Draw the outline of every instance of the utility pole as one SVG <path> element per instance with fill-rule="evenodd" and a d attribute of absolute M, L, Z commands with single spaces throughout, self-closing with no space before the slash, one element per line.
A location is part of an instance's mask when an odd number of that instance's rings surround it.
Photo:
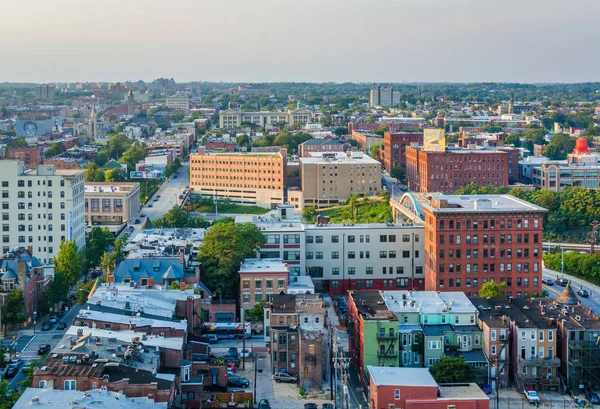
<path fill-rule="evenodd" d="M 343 352 L 341 348 L 338 347 L 336 341 L 336 348 L 339 353 L 339 356 L 336 355 L 333 359 L 335 363 L 334 362 L 333 368 L 337 371 L 339 368 L 342 372 L 343 386 L 343 391 L 344 395 L 343 408 L 349 409 L 349 401 L 348 376 L 347 372 L 351 359 L 352 358 L 343 356 Z M 335 408 L 338 409 L 337 400 L 337 396 L 336 396 L 335 403 Z M 336 395 L 337 395 L 337 382 L 336 384 Z"/>
<path fill-rule="evenodd" d="M 257 368 L 258 360 L 256 354 L 253 355 L 254 367 L 254 376 L 253 395 L 253 402 L 256 402 L 256 394 L 257 376 L 257 372 L 258 374 Z"/>
<path fill-rule="evenodd" d="M 243 322 L 242 325 L 242 330 L 243 342 L 241 354 L 242 356 L 242 369 L 245 370 L 245 356 L 244 356 L 246 348 L 245 349 L 246 343 L 246 339 L 245 322 Z M 256 382 L 256 377 L 255 379 L 255 384 Z"/>

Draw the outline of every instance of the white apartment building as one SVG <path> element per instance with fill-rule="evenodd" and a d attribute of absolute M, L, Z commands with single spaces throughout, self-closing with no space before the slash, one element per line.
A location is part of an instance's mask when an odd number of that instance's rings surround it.
<path fill-rule="evenodd" d="M 266 237 L 266 243 L 259 250 L 259 258 L 281 258 L 290 268 L 290 282 L 294 280 L 294 276 L 307 275 L 312 278 L 317 292 L 345 293 L 349 290 L 380 289 L 385 290 L 408 289 L 424 289 L 424 228 L 423 224 L 403 223 L 358 224 L 325 224 L 307 225 L 295 216 L 291 205 L 283 205 L 278 208 L 278 214 L 273 213 L 265 216 L 238 216 L 235 222 L 250 222 L 255 224 Z"/>
<path fill-rule="evenodd" d="M 183 97 L 170 97 L 166 98 L 166 102 L 165 103 L 166 107 L 172 109 L 185 112 L 188 112 L 190 108 L 189 99 L 189 97 L 185 96 Z"/>
<path fill-rule="evenodd" d="M 2 248 L 3 254 L 16 247 L 27 247 L 31 253 L 44 263 L 52 263 L 52 259 L 57 255 L 60 243 L 64 240 L 74 240 L 81 250 L 85 245 L 85 225 L 84 170 L 57 170 L 54 166 L 40 165 L 37 169 L 25 171 L 23 162 L 15 160 L 1 160 L 0 166 L 2 197 Z"/>
<path fill-rule="evenodd" d="M 243 123 L 251 123 L 269 130 L 273 125 L 282 124 L 303 124 L 312 123 L 313 119 L 313 112 L 303 108 L 298 108 L 282 112 L 274 112 L 266 111 L 252 112 L 235 109 L 230 108 L 221 112 L 219 116 L 219 127 L 226 129 L 241 127 Z"/>

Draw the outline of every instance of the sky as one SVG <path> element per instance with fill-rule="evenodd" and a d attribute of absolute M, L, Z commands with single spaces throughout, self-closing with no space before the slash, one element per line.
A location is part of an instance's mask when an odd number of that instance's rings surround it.
<path fill-rule="evenodd" d="M 177 81 L 272 82 L 485 82 L 578 82 L 599 81 L 600 51 L 600 0 L 217 0 L 22 0 L 18 1 L 0 0 L 0 82 L 52 82 L 150 80 L 160 77 L 173 77 Z"/>

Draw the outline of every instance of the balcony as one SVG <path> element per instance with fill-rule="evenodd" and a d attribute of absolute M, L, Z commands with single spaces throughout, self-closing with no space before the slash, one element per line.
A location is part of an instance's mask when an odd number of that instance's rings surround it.
<path fill-rule="evenodd" d="M 531 366 L 540 367 L 560 367 L 560 359 L 556 358 L 541 358 L 533 357 L 528 359 L 519 357 L 519 364 L 524 367 L 533 367 Z"/>
<path fill-rule="evenodd" d="M 392 351 L 379 351 L 377 355 L 381 358 L 394 358 L 398 356 L 398 352 L 394 350 L 390 350 Z"/>
<path fill-rule="evenodd" d="M 397 334 L 395 333 L 389 334 L 391 333 L 385 333 L 380 332 L 376 333 L 377 340 L 394 340 L 397 338 Z"/>

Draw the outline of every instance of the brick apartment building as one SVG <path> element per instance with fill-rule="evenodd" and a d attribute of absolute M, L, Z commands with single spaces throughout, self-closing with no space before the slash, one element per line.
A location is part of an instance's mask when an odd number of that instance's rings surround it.
<path fill-rule="evenodd" d="M 287 292 L 289 277 L 289 266 L 280 259 L 272 259 L 268 258 L 262 259 L 254 258 L 256 259 L 246 259 L 240 267 L 239 273 L 240 287 L 239 303 L 241 320 L 245 322 L 245 311 L 251 309 L 261 301 L 270 302 L 273 295 L 283 292 Z"/>
<path fill-rule="evenodd" d="M 24 312 L 28 321 L 34 318 L 33 312 L 37 310 L 38 303 L 42 296 L 45 289 L 45 282 L 44 267 L 41 261 L 30 254 L 29 250 L 21 247 L 11 251 L 0 258 L 0 302 L 3 306 L 10 293 L 16 290 L 22 290 L 24 299 L 25 308 Z"/>
<path fill-rule="evenodd" d="M 383 162 L 385 169 L 389 172 L 396 166 L 406 167 L 406 148 L 410 146 L 413 143 L 423 144 L 423 130 L 418 131 L 386 132 L 384 134 Z"/>
<path fill-rule="evenodd" d="M 338 140 L 326 139 L 312 139 L 303 143 L 298 146 L 299 156 L 304 157 L 309 157 L 311 153 L 316 152 L 344 152 L 345 144 Z"/>
<path fill-rule="evenodd" d="M 27 147 L 14 147 L 8 148 L 6 155 L 8 159 L 16 159 L 24 162 L 26 168 L 37 168 L 37 166 L 44 163 L 44 152 L 39 147 L 35 146 L 31 146 Z"/>
<path fill-rule="evenodd" d="M 476 195 L 462 196 L 440 195 L 431 197 L 429 203 L 422 202 L 425 224 L 425 289 L 441 291 L 464 291 L 466 295 L 476 297 L 483 284 L 489 281 L 506 282 L 506 294 L 511 297 L 522 298 L 541 293 L 543 213 L 547 210 L 509 195 Z"/>
<path fill-rule="evenodd" d="M 473 182 L 480 186 L 508 186 L 509 180 L 509 154 L 503 150 L 471 149 L 447 149 L 443 151 L 427 151 L 420 147 L 406 147 L 406 175 L 412 190 L 418 192 L 439 192 L 451 194 Z M 515 162 L 516 166 L 516 175 L 518 175 L 518 157 Z"/>
<path fill-rule="evenodd" d="M 287 149 L 281 149 L 276 153 L 207 153 L 204 148 L 200 147 L 197 154 L 190 155 L 190 188 L 198 194 L 221 197 L 226 197 L 236 202 L 266 206 L 284 203 L 284 190 L 286 182 L 287 168 Z"/>

